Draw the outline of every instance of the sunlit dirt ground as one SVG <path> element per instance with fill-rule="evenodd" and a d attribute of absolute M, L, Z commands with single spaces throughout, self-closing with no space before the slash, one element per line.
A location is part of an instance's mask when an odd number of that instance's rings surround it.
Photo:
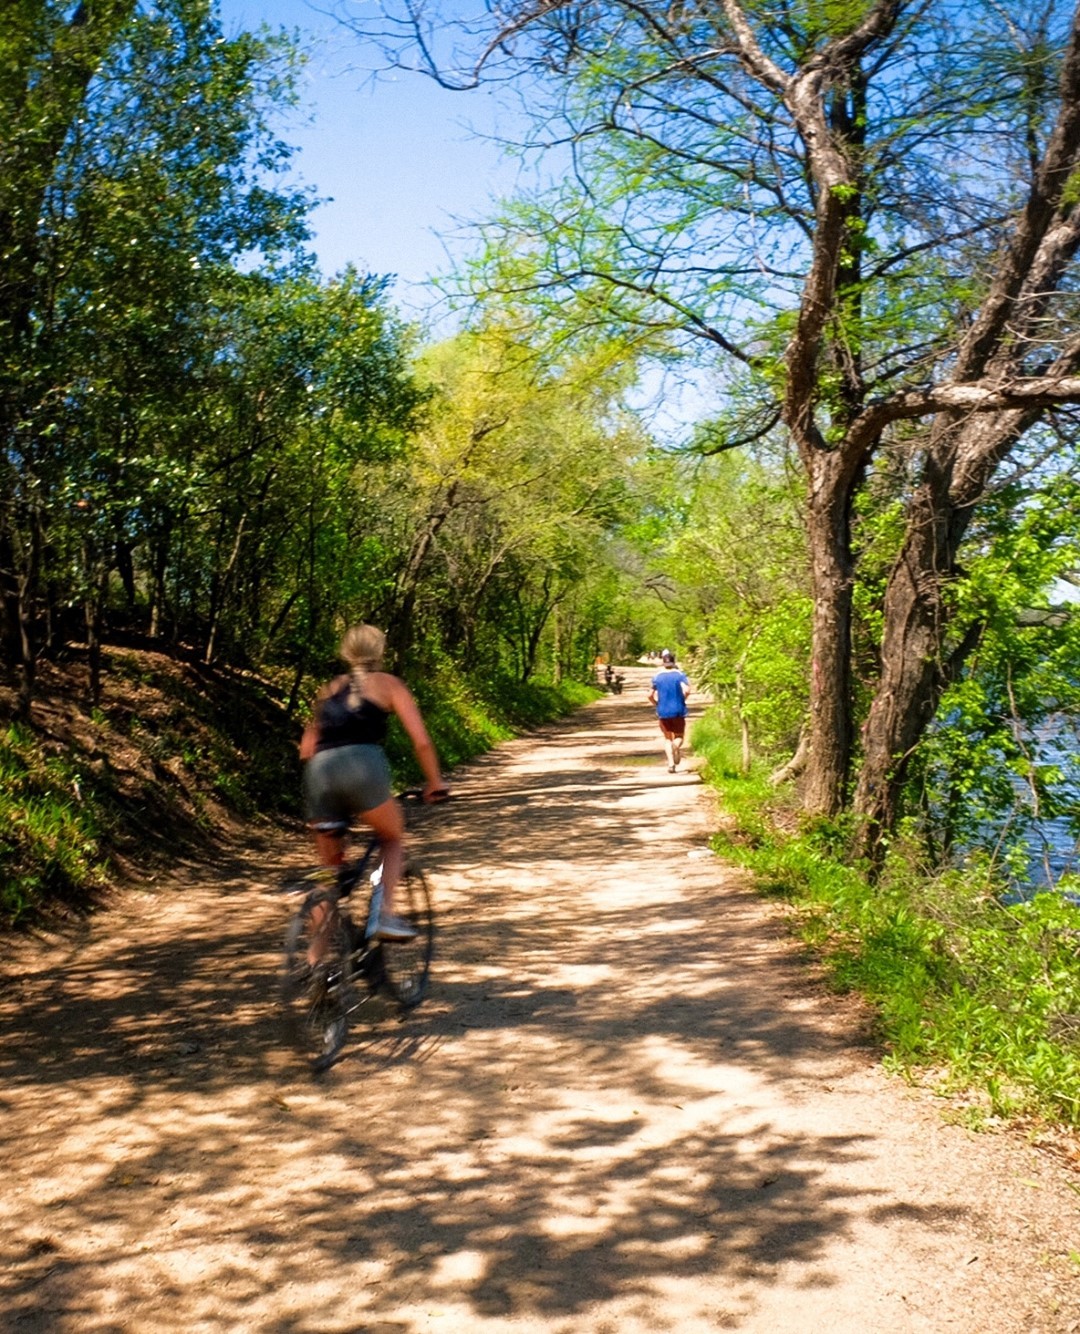
<path fill-rule="evenodd" d="M 781 908 L 760 899 L 708 850 L 715 800 L 692 770 L 668 774 L 642 668 L 628 670 L 626 688 L 556 727 L 504 747 L 455 777 L 456 802 L 426 815 L 416 835 L 436 893 L 440 934 L 430 999 L 402 1023 L 385 1005 L 362 1015 L 339 1064 L 315 1081 L 287 1042 L 274 1001 L 279 945 L 291 906 L 278 887 L 310 855 L 298 831 L 233 846 L 217 865 L 177 865 L 173 878 L 122 899 L 69 936 L 9 943 L 0 1003 L 0 1260 L 0 1328 L 48 1331 L 239 1331 L 488 1334 L 521 1331 L 645 1334 L 957 1331 L 994 1334 L 1080 1330 L 1080 1173 L 1014 1134 L 971 1134 L 946 1102 L 884 1074 L 858 1003 L 830 995 L 787 934 Z"/>

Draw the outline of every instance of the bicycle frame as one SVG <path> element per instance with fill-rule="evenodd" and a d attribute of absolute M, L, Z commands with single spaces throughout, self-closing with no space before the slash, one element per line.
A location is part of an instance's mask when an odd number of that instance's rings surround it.
<path fill-rule="evenodd" d="M 347 1036 L 349 1017 L 369 998 L 384 988 L 404 1011 L 415 1007 L 425 995 L 433 950 L 434 924 L 430 893 L 422 868 L 410 858 L 406 861 L 398 891 L 405 899 L 402 909 L 417 931 L 407 940 L 384 940 L 377 934 L 382 898 L 380 843 L 369 831 L 348 830 L 338 825 L 331 832 L 367 839 L 357 854 L 336 868 L 323 867 L 289 887 L 304 894 L 304 900 L 287 929 L 282 994 L 286 1009 L 291 1011 L 315 1072 L 325 1071 L 338 1058 Z M 354 919 L 347 903 L 351 894 L 367 877 L 370 881 L 363 929 Z M 327 950 L 326 962 L 309 962 L 311 941 L 319 940 L 319 958 Z M 366 986 L 355 987 L 351 984 L 362 979 Z"/>

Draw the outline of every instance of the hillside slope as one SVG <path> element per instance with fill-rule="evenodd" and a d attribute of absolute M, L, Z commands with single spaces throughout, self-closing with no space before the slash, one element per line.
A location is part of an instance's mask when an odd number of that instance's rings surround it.
<path fill-rule="evenodd" d="M 294 744 L 300 728 L 286 717 L 281 694 L 270 681 L 252 674 L 210 668 L 190 660 L 146 648 L 113 648 L 108 651 L 100 703 L 91 705 L 86 664 L 76 652 L 59 664 L 42 664 L 30 727 L 10 725 L 0 734 L 0 916 L 10 925 L 48 905 L 75 908 L 94 902 L 109 885 L 134 877 L 177 852 L 210 842 L 238 820 L 298 816 L 299 765 Z M 0 686 L 0 713 L 12 716 L 13 692 Z"/>

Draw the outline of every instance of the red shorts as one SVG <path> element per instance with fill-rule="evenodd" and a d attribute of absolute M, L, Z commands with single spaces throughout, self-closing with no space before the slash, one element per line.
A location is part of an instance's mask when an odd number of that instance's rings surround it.
<path fill-rule="evenodd" d="M 676 716 L 678 717 L 659 718 L 660 729 L 664 736 L 670 738 L 683 738 L 685 734 L 685 716 Z"/>

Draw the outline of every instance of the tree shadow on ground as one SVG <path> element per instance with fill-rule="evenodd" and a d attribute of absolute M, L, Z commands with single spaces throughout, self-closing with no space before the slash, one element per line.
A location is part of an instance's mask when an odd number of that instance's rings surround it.
<path fill-rule="evenodd" d="M 641 874 L 649 852 L 637 805 L 656 785 L 630 768 L 557 759 L 580 732 L 546 737 L 544 763 L 499 782 L 495 760 L 469 770 L 460 806 L 416 833 L 436 876 L 462 872 L 477 881 L 467 894 L 446 893 L 430 1000 L 400 1022 L 385 1004 L 363 1017 L 339 1067 L 313 1084 L 286 1047 L 273 998 L 280 939 L 290 904 L 269 892 L 279 868 L 247 856 L 219 862 L 209 889 L 165 895 L 128 930 L 100 933 L 87 946 L 59 943 L 47 966 L 11 979 L 0 998 L 0 1107 L 23 1128 L 5 1152 L 8 1195 L 0 1241 L 0 1301 L 17 1329 L 107 1329 L 414 1330 L 403 1310 L 442 1304 L 478 1321 L 545 1320 L 593 1330 L 597 1304 L 644 1302 L 662 1286 L 707 1275 L 728 1295 L 717 1328 L 752 1309 L 752 1282 L 793 1260 L 810 1266 L 814 1284 L 835 1283 L 824 1252 L 866 1216 L 912 1223 L 931 1233 L 955 1217 L 947 1199 L 892 1200 L 874 1186 L 841 1186 L 838 1166 L 868 1161 L 876 1151 L 872 1135 L 846 1127 L 809 1131 L 790 1116 L 757 1111 L 754 1090 L 783 1086 L 782 1106 L 866 1058 L 847 1036 L 819 1023 L 794 955 L 775 950 L 745 894 L 700 863 Z M 641 752 L 641 735 L 611 702 L 610 754 Z M 622 884 L 623 855 L 635 850 L 633 883 Z"/>

